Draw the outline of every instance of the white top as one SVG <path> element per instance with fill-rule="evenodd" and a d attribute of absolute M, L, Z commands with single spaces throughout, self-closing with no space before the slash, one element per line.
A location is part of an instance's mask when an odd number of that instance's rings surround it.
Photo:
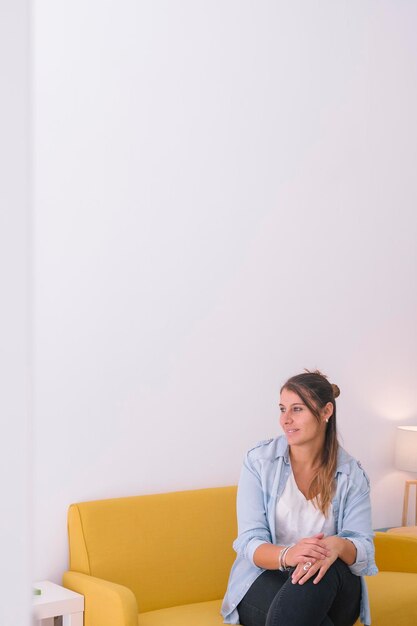
<path fill-rule="evenodd" d="M 310 537 L 321 532 L 327 535 L 335 535 L 335 523 L 331 507 L 327 519 L 320 510 L 315 507 L 312 500 L 307 500 L 303 493 L 298 489 L 293 473 L 291 473 L 287 480 L 283 493 L 277 504 L 275 516 L 276 528 L 276 545 L 288 545 L 297 543 L 301 538 Z"/>

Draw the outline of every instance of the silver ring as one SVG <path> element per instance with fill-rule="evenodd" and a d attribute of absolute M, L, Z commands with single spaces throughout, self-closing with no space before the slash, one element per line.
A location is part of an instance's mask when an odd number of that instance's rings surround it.
<path fill-rule="evenodd" d="M 303 568 L 304 571 L 308 571 L 312 564 L 311 562 L 306 562 Z"/>

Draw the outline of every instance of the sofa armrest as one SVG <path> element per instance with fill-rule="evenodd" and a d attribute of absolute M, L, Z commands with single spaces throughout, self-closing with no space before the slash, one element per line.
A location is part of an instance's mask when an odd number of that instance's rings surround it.
<path fill-rule="evenodd" d="M 381 571 L 392 571 L 413 573 L 417 573 L 417 537 L 398 535 L 381 532 L 375 532 L 375 546 L 376 564 Z"/>
<path fill-rule="evenodd" d="M 85 600 L 84 626 L 137 626 L 138 620 L 138 609 L 136 599 L 132 591 L 126 587 L 118 584 L 77 572 L 68 571 L 63 574 L 63 585 L 67 588 L 83 595 Z"/>

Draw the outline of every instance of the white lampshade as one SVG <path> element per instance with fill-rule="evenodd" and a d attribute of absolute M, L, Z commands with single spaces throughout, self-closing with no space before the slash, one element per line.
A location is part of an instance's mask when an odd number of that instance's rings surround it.
<path fill-rule="evenodd" d="M 396 433 L 395 464 L 398 469 L 413 472 L 417 472 L 417 426 L 398 426 Z"/>

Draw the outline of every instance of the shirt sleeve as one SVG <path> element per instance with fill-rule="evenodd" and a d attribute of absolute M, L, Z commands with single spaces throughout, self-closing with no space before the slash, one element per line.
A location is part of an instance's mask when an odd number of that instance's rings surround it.
<path fill-rule="evenodd" d="M 233 545 L 235 551 L 256 566 L 253 560 L 254 553 L 259 546 L 265 543 L 272 543 L 271 533 L 267 519 L 265 496 L 262 486 L 260 473 L 251 460 L 249 451 L 246 456 L 244 461 L 238 486 L 237 501 L 238 536 Z"/>
<path fill-rule="evenodd" d="M 355 562 L 349 566 L 351 571 L 356 575 L 372 575 L 378 572 L 374 562 L 375 553 L 373 539 L 374 534 L 372 529 L 370 493 L 369 479 L 363 470 L 357 465 L 357 471 L 354 471 L 350 477 L 343 512 L 342 526 L 338 533 L 339 536 L 348 539 L 355 545 L 357 553 Z"/>

